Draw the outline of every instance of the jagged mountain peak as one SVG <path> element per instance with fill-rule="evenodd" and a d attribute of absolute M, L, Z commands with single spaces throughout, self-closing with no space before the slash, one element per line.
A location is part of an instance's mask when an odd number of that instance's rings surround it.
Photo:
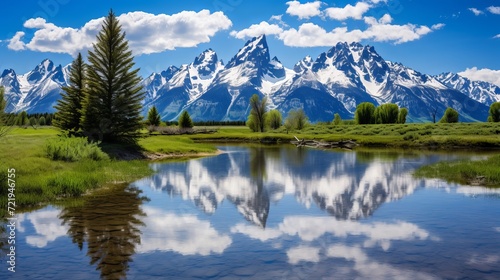
<path fill-rule="evenodd" d="M 45 59 L 39 64 L 31 71 L 27 74 L 27 80 L 30 84 L 34 84 L 40 82 L 56 69 L 55 65 L 54 64 L 51 60 L 47 59 Z"/>
<path fill-rule="evenodd" d="M 239 65 L 246 62 L 251 62 L 259 68 L 266 65 L 270 60 L 270 56 L 267 41 L 265 35 L 260 35 L 262 36 L 252 38 L 251 40 L 247 41 L 243 48 L 241 48 L 237 54 L 232 58 L 226 66 L 226 68 L 231 68 Z"/>
<path fill-rule="evenodd" d="M 193 63 L 193 65 L 199 65 L 205 63 L 216 63 L 218 60 L 216 52 L 209 48 L 201 53 L 198 57 L 196 57 Z"/>
<path fill-rule="evenodd" d="M 0 76 L 0 78 L 3 78 L 8 76 L 12 78 L 16 76 L 16 72 L 12 69 L 4 69 L 4 70 Z"/>
<path fill-rule="evenodd" d="M 494 102 L 500 101 L 500 87 L 490 83 L 482 81 L 473 81 L 456 73 L 446 72 L 433 77 L 448 87 L 459 91 L 473 99 L 479 102 L 483 103 L 490 104 Z"/>
<path fill-rule="evenodd" d="M 167 69 L 162 71 L 160 74 L 160 76 L 167 80 L 168 80 L 173 77 L 173 75 L 179 71 L 179 68 L 175 66 L 172 65 L 167 68 Z"/>
<path fill-rule="evenodd" d="M 204 76 L 208 76 L 214 73 L 218 67 L 219 61 L 216 52 L 211 49 L 208 49 L 204 51 L 197 57 L 196 57 L 192 65 L 197 68 L 197 70 L 199 74 Z"/>
<path fill-rule="evenodd" d="M 293 70 L 297 73 L 302 73 L 306 71 L 307 69 L 311 69 L 313 62 L 313 61 L 312 57 L 308 55 L 299 61 L 295 64 Z"/>

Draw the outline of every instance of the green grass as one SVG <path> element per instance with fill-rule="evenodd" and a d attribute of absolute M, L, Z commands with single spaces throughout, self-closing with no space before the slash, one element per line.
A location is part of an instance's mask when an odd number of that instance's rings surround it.
<path fill-rule="evenodd" d="M 99 161 L 88 159 L 83 159 L 73 162 L 57 161 L 49 159 L 46 155 L 46 150 L 47 143 L 53 143 L 58 140 L 58 131 L 50 128 L 39 129 L 35 130 L 31 128 L 25 129 L 14 128 L 7 136 L 2 138 L 0 148 L 0 156 L 2 160 L 0 164 L 0 199 L 3 210 L 7 196 L 7 169 L 16 168 L 16 188 L 15 192 L 17 207 L 27 207 L 55 201 L 63 197 L 76 197 L 107 183 L 120 182 L 129 182 L 148 175 L 152 173 L 147 161 L 121 161 L 105 159 Z"/>
<path fill-rule="evenodd" d="M 470 148 L 500 148 L 500 123 L 466 123 L 444 124 L 421 123 L 417 124 L 386 124 L 364 125 L 342 125 L 323 124 L 311 125 L 300 131 L 286 131 L 283 127 L 277 130 L 260 133 L 253 133 L 246 127 L 223 127 L 216 133 L 190 136 L 193 140 L 204 141 L 232 141 L 253 142 L 268 138 L 274 139 L 280 142 L 288 142 L 293 139 L 294 135 L 300 138 L 330 141 L 336 141 L 350 139 L 355 140 L 363 146 L 382 147 L 426 147 L 453 148 L 457 147 Z"/>
<path fill-rule="evenodd" d="M 213 145 L 205 143 L 195 143 L 195 141 L 187 136 L 183 135 L 181 136 L 175 135 L 176 136 L 165 135 L 156 135 L 140 139 L 138 143 L 146 152 L 153 153 L 159 153 L 173 155 L 185 155 L 187 156 L 195 154 L 204 153 L 213 153 L 217 150 Z"/>
<path fill-rule="evenodd" d="M 0 153 L 0 182 L 1 186 L 0 201 L 5 204 L 7 189 L 5 180 L 8 168 L 16 168 L 16 201 L 18 206 L 25 207 L 55 202 L 62 198 L 77 197 L 105 184 L 119 182 L 129 182 L 151 174 L 148 160 L 123 160 L 109 159 L 104 156 L 94 156 L 98 152 L 95 145 L 87 145 L 83 142 L 71 143 L 59 139 L 59 131 L 50 127 L 35 128 L 15 128 L 9 131 L 8 135 L 1 138 Z M 264 141 L 286 143 L 294 139 L 294 135 L 300 138 L 333 141 L 353 139 L 363 146 L 372 147 L 426 147 L 453 148 L 457 147 L 470 148 L 500 148 L 500 123 L 459 123 L 457 124 L 405 124 L 383 125 L 337 125 L 325 124 L 311 125 L 300 131 L 287 131 L 283 128 L 263 133 L 252 133 L 248 127 L 219 127 L 217 133 L 188 135 L 155 135 L 149 136 L 146 132 L 135 147 L 112 145 L 101 145 L 100 148 L 111 155 L 123 153 L 137 153 L 164 154 L 177 157 L 190 156 L 216 152 L 215 143 L 225 142 L 252 143 Z M 489 185 L 498 182 L 498 171 L 494 168 L 486 172 L 486 164 L 468 164 L 461 172 L 463 178 L 476 178 L 484 175 Z M 46 154 L 52 155 L 52 159 L 63 159 L 61 155 L 68 154 L 73 145 L 79 151 L 86 151 L 81 154 L 73 151 L 69 161 L 51 160 Z M 66 149 L 56 150 L 58 146 L 66 146 Z M 458 165 L 450 168 L 450 175 Z M 444 162 L 441 168 L 447 168 Z"/>
<path fill-rule="evenodd" d="M 420 177 L 444 179 L 445 181 L 466 184 L 477 184 L 494 187 L 500 187 L 500 155 L 496 155 L 484 160 L 472 161 L 464 160 L 452 162 L 442 162 L 422 167 L 416 170 L 414 174 L 416 177 Z"/>

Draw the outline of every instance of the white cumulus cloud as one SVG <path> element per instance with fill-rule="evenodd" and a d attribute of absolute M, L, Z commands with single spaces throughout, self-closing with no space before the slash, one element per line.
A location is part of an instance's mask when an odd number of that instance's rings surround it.
<path fill-rule="evenodd" d="M 480 81 L 484 81 L 492 83 L 498 86 L 500 86 L 500 70 L 492 70 L 487 68 L 479 69 L 476 67 L 471 67 L 473 68 L 468 68 L 464 71 L 458 73 L 458 74 L 471 80 Z"/>
<path fill-rule="evenodd" d="M 25 32 L 19 31 L 9 40 L 8 48 L 16 51 L 25 50 L 26 48 L 26 46 L 22 40 L 21 40 L 25 34 Z"/>
<path fill-rule="evenodd" d="M 232 26 L 231 20 L 221 12 L 212 13 L 206 9 L 198 12 L 186 11 L 171 15 L 163 14 L 152 14 L 138 11 L 123 14 L 118 17 L 132 50 L 136 55 L 162 52 L 166 50 L 172 50 L 179 47 L 194 47 L 201 43 L 209 42 L 211 37 L 221 30 L 226 30 Z M 36 30 L 32 38 L 27 42 L 22 41 L 26 33 L 18 32 L 10 41 L 9 48 L 13 50 L 29 50 L 43 52 L 65 53 L 73 55 L 91 48 L 97 34 L 101 28 L 104 18 L 92 19 L 81 28 L 62 27 L 52 24 L 41 18 L 32 18 L 25 22 L 24 27 Z"/>
<path fill-rule="evenodd" d="M 310 2 L 303 4 L 302 4 L 298 1 L 290 1 L 286 3 L 288 6 L 286 13 L 293 16 L 297 16 L 300 19 L 307 19 L 316 16 L 320 16 L 321 12 L 320 8 L 322 4 L 322 2 L 318 1 Z"/>
<path fill-rule="evenodd" d="M 336 28 L 331 31 L 327 31 L 323 28 L 313 23 L 303 23 L 298 29 L 292 28 L 285 31 L 278 36 L 279 39 L 283 41 L 285 45 L 289 46 L 298 47 L 332 46 L 339 42 L 344 41 L 350 42 L 362 40 L 364 36 L 361 30 L 348 31 L 347 27 L 340 27 Z"/>
<path fill-rule="evenodd" d="M 474 12 L 474 15 L 478 16 L 482 14 L 484 14 L 484 12 L 476 8 L 469 8 L 469 9 L 473 14 Z"/>
<path fill-rule="evenodd" d="M 343 8 L 331 7 L 333 8 L 327 8 L 325 11 L 326 16 L 332 19 L 338 20 L 341 21 L 351 18 L 360 20 L 367 11 L 372 7 L 370 4 L 363 2 L 358 2 L 353 6 L 349 4 L 347 5 Z"/>
<path fill-rule="evenodd" d="M 283 30 L 279 25 L 275 24 L 269 24 L 268 22 L 262 21 L 261 23 L 252 25 L 248 28 L 244 29 L 240 31 L 231 31 L 230 35 L 236 38 L 241 39 L 256 37 L 264 34 L 267 35 L 277 35 L 283 32 Z"/>
<path fill-rule="evenodd" d="M 493 38 L 498 39 L 500 39 L 500 34 L 498 34 L 493 37 Z"/>
<path fill-rule="evenodd" d="M 487 9 L 490 13 L 500 15 L 500 6 L 491 6 L 487 8 Z"/>
<path fill-rule="evenodd" d="M 365 30 L 357 29 L 350 30 L 346 27 L 339 27 L 329 31 L 320 26 L 313 23 L 305 23 L 300 25 L 298 29 L 292 28 L 286 30 L 276 36 L 288 46 L 299 47 L 308 47 L 331 46 L 339 42 L 351 42 L 365 40 L 370 40 L 380 42 L 391 42 L 397 44 L 418 40 L 425 35 L 444 27 L 443 23 L 435 24 L 430 27 L 423 25 L 408 24 L 402 25 L 391 24 L 393 18 L 387 14 L 378 20 L 372 17 L 365 17 L 364 20 L 368 26 Z"/>

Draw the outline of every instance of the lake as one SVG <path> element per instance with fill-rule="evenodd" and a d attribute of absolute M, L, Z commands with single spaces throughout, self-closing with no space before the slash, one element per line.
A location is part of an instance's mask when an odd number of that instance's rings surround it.
<path fill-rule="evenodd" d="M 113 279 L 126 277 L 130 279 L 238 279 L 242 278 L 257 279 L 500 279 L 500 190 L 451 184 L 436 180 L 414 179 L 411 174 L 419 166 L 443 160 L 462 158 L 480 158 L 485 155 L 412 151 L 364 150 L 355 151 L 300 149 L 290 146 L 220 146 L 222 153 L 216 156 L 177 162 L 151 164 L 156 174 L 131 184 L 102 189 L 84 200 L 62 207 L 49 206 L 32 212 L 17 214 L 16 251 L 16 273 L 9 272 L 4 256 L 0 279 Z"/>

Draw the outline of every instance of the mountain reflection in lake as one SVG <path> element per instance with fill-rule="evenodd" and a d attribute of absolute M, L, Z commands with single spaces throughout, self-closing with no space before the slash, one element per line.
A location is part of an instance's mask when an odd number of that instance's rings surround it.
<path fill-rule="evenodd" d="M 6 269 L 0 272 L 1 279 L 57 278 L 87 279 L 91 278 L 170 279 L 202 278 L 303 279 L 333 278 L 340 279 L 366 278 L 373 279 L 430 279 L 451 278 L 500 279 L 500 218 L 500 190 L 452 185 L 435 180 L 418 180 L 410 175 L 420 165 L 471 155 L 386 151 L 324 151 L 283 146 L 275 147 L 226 146 L 218 156 L 180 162 L 151 164 L 156 174 L 131 185 L 104 190 L 76 205 L 60 208 L 49 207 L 33 212 L 18 215 L 18 273 L 7 274 Z"/>

